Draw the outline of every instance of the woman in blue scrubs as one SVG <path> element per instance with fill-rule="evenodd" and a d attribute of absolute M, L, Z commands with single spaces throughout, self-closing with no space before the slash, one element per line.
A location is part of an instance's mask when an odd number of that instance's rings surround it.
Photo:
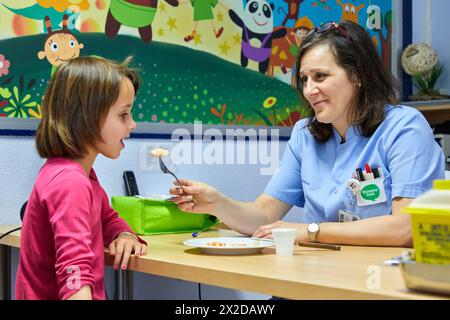
<path fill-rule="evenodd" d="M 325 23 L 310 32 L 303 41 L 298 51 L 296 83 L 298 91 L 313 115 L 296 123 L 279 167 L 262 194 L 254 202 L 240 202 L 227 197 L 212 187 L 204 183 L 182 180 L 184 192 L 179 188 L 172 188 L 170 192 L 178 196 L 174 200 L 182 210 L 195 213 L 207 212 L 216 216 L 224 223 L 236 231 L 256 237 L 271 238 L 270 228 L 279 227 L 292 227 L 298 230 L 296 240 L 350 245 L 397 246 L 407 247 L 412 245 L 410 217 L 400 211 L 415 198 L 431 188 L 434 180 L 444 179 L 444 154 L 434 139 L 431 128 L 421 113 L 410 107 L 397 105 L 392 76 L 386 71 L 368 34 L 363 28 L 353 22 Z M 304 207 L 303 223 L 291 223 L 280 220 L 294 206 Z"/>

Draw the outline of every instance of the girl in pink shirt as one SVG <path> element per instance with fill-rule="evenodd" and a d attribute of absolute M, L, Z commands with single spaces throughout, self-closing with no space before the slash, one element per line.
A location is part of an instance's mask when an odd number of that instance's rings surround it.
<path fill-rule="evenodd" d="M 91 57 L 79 57 L 62 64 L 51 79 L 46 91 L 42 106 L 43 116 L 36 132 L 36 145 L 39 156 L 48 159 L 41 169 L 29 199 L 22 226 L 20 258 L 16 281 L 16 299 L 105 299 L 104 278 L 104 247 L 108 247 L 114 258 L 114 268 L 126 269 L 131 254 L 137 256 L 146 254 L 146 243 L 134 234 L 126 223 L 110 206 L 108 197 L 100 184 L 92 167 L 98 153 L 115 160 L 124 147 L 123 140 L 128 137 L 136 125 L 131 116 L 131 110 L 138 87 L 137 74 L 127 66 L 130 59 L 119 65 L 104 59 Z"/>

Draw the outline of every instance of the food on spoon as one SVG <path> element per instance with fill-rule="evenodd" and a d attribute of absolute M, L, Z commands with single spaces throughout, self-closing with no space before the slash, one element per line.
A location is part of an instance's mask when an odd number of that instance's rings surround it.
<path fill-rule="evenodd" d="M 152 150 L 151 149 L 150 154 L 154 157 L 164 157 L 169 155 L 169 151 L 162 148 L 156 148 Z"/>

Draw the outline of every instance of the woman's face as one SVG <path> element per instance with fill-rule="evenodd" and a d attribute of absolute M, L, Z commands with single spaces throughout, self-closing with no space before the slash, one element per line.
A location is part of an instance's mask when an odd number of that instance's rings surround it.
<path fill-rule="evenodd" d="M 348 120 L 348 114 L 356 92 L 356 84 L 350 80 L 345 70 L 336 64 L 335 58 L 331 52 L 328 44 L 323 44 L 312 48 L 305 53 L 301 60 L 300 77 L 303 94 L 314 110 L 317 121 L 321 123 L 332 124 L 342 137 L 345 137 L 345 132 L 349 125 Z"/>

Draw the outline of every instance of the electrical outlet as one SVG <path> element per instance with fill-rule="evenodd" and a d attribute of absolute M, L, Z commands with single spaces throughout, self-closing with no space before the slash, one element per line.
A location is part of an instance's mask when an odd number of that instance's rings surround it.
<path fill-rule="evenodd" d="M 173 162 L 170 154 L 173 144 L 169 143 L 160 142 L 162 143 L 150 142 L 141 142 L 139 145 L 139 169 L 142 171 L 161 171 L 159 164 L 159 161 L 157 157 L 153 157 L 150 153 L 153 149 L 160 148 L 164 149 L 169 151 L 169 156 L 164 157 L 163 160 L 169 170 L 175 173 L 177 168 Z"/>

